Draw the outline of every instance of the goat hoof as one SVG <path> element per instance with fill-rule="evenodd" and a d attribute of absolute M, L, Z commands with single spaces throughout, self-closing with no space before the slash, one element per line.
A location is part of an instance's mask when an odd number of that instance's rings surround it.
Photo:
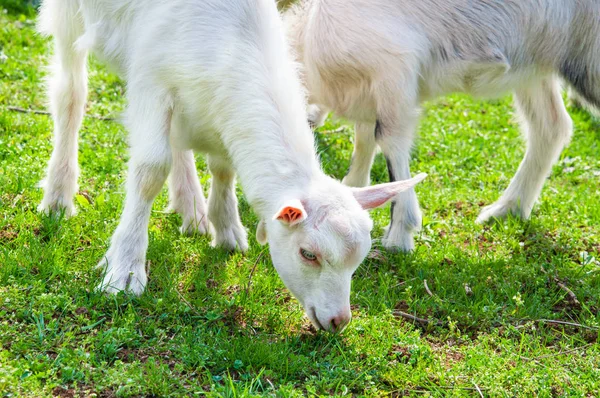
<path fill-rule="evenodd" d="M 99 262 L 98 267 L 105 268 L 105 273 L 102 283 L 98 286 L 98 290 L 111 294 L 116 294 L 122 291 L 129 292 L 137 296 L 142 294 L 147 283 L 147 277 L 144 264 L 127 264 L 127 262 L 119 262 L 109 258 Z"/>
<path fill-rule="evenodd" d="M 67 218 L 74 216 L 76 213 L 76 209 L 74 204 L 72 200 L 65 200 L 63 197 L 50 200 L 45 197 L 38 207 L 38 212 L 53 217 L 58 218 L 62 217 Z"/>
<path fill-rule="evenodd" d="M 182 225 L 180 229 L 181 234 L 190 236 L 199 235 L 204 235 L 208 233 L 209 229 L 208 222 L 206 216 L 201 214 L 199 214 L 194 217 L 184 218 Z"/>
<path fill-rule="evenodd" d="M 499 201 L 491 205 L 484 207 L 475 222 L 479 224 L 484 224 L 504 219 L 510 214 L 524 219 L 527 218 L 523 213 L 521 209 L 515 203 L 509 202 Z"/>
<path fill-rule="evenodd" d="M 413 235 L 412 231 L 405 227 L 399 227 L 387 226 L 387 231 L 385 236 L 382 240 L 382 244 L 384 248 L 391 252 L 409 252 L 413 251 L 415 247 Z"/>
<path fill-rule="evenodd" d="M 229 227 L 220 231 L 214 230 L 212 234 L 214 238 L 210 246 L 217 248 L 217 247 L 222 248 L 228 251 L 234 251 L 238 250 L 243 253 L 248 250 L 247 232 L 243 226 L 237 226 L 233 227 Z"/>

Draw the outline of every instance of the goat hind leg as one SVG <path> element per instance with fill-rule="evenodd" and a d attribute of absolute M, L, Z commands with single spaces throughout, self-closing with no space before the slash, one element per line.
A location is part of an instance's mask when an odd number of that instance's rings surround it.
<path fill-rule="evenodd" d="M 209 228 L 205 198 L 198 178 L 193 151 L 182 151 L 173 149 L 173 166 L 168 181 L 170 201 L 169 207 L 181 215 L 183 221 L 180 231 L 184 234 L 206 234 Z"/>
<path fill-rule="evenodd" d="M 562 99 L 560 86 L 554 78 L 545 78 L 535 85 L 517 90 L 515 94 L 516 106 L 521 117 L 523 130 L 527 140 L 527 148 L 525 156 L 509 186 L 497 202 L 483 209 L 477 220 L 478 223 L 484 223 L 493 219 L 503 218 L 510 213 L 525 219 L 529 217 L 545 181 L 562 150 L 569 142 L 572 132 L 572 122 L 566 110 Z"/>
<path fill-rule="evenodd" d="M 222 247 L 228 250 L 234 250 L 237 248 L 244 253 L 248 248 L 247 233 L 241 222 L 238 209 L 238 204 L 235 189 L 235 172 L 227 160 L 218 156 L 208 155 L 208 165 L 212 176 L 212 180 L 208 203 L 208 211 L 209 219 L 212 229 L 211 233 L 213 236 L 212 247 Z"/>

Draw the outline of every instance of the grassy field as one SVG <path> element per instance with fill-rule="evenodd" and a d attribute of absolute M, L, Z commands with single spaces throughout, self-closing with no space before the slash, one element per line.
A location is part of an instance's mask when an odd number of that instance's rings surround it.
<path fill-rule="evenodd" d="M 81 134 L 79 213 L 72 219 L 56 222 L 35 212 L 43 192 L 37 187 L 50 155 L 52 122 L 49 116 L 14 112 L 8 106 L 45 110 L 43 81 L 51 44 L 34 33 L 34 21 L 13 11 L 0 13 L 0 396 L 155 396 L 206 395 L 238 397 L 260 395 L 289 396 L 319 395 L 510 396 L 598 396 L 600 392 L 600 261 L 600 122 L 583 111 L 570 109 L 575 122 L 575 137 L 555 168 L 528 223 L 514 219 L 484 228 L 473 223 L 481 207 L 497 199 L 512 177 L 523 154 L 523 145 L 508 98 L 490 104 L 455 95 L 426 106 L 412 165 L 413 172 L 428 172 L 429 178 L 417 188 L 424 214 L 424 224 L 414 254 L 389 254 L 377 243 L 389 219 L 388 208 L 374 211 L 374 250 L 354 276 L 352 299 L 354 320 L 341 337 L 315 332 L 274 271 L 267 250 L 251 239 L 247 255 L 231 254 L 211 248 L 208 237 L 186 237 L 178 234 L 179 216 L 163 212 L 168 200 L 164 190 L 156 202 L 151 222 L 148 258 L 150 278 L 147 290 L 139 299 L 122 294 L 111 298 L 93 290 L 102 275 L 94 268 L 105 251 L 123 205 L 127 154 L 124 129 L 119 123 L 86 117 Z M 123 84 L 93 59 L 90 66 L 89 116 L 118 117 L 123 108 Z M 332 120 L 317 134 L 325 171 L 340 178 L 345 174 L 352 149 L 352 128 Z M 239 192 L 243 221 L 252 235 L 258 220 Z M 372 175 L 374 181 L 387 181 L 385 161 L 378 156 Z M 198 171 L 206 190 L 210 181 L 202 158 L 198 156 Z M 410 320 L 400 314 L 409 313 L 428 322 Z"/>

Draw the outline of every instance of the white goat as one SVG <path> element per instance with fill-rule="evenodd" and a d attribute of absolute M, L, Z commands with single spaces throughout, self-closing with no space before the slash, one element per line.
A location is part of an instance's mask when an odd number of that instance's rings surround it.
<path fill-rule="evenodd" d="M 303 77 L 309 93 L 309 120 L 315 125 L 322 123 L 328 110 L 355 121 L 355 146 L 350 169 L 343 183 L 352 186 L 367 186 L 376 147 L 380 147 L 386 157 L 391 181 L 409 178 L 409 157 L 417 124 L 420 102 L 453 92 L 465 92 L 476 96 L 495 97 L 513 89 L 527 142 L 526 155 L 509 187 L 497 202 L 483 209 L 477 222 L 503 217 L 510 213 L 528 219 L 545 180 L 562 149 L 570 140 L 572 123 L 562 101 L 558 75 L 568 82 L 584 101 L 597 108 L 600 104 L 600 2 L 596 0 L 563 1 L 515 0 L 489 1 L 440 0 L 305 0 L 285 12 L 285 22 L 294 48 L 303 67 Z M 387 247 L 410 251 L 414 246 L 412 233 L 421 226 L 421 214 L 415 194 L 412 190 L 401 194 L 393 202 L 391 220 L 383 244 Z"/>
<path fill-rule="evenodd" d="M 302 303 L 311 321 L 318 327 L 337 332 L 350 321 L 349 295 L 352 275 L 369 250 L 372 223 L 365 209 L 377 207 L 423 178 L 362 189 L 351 189 L 326 176 L 319 166 L 305 110 L 306 106 L 297 72 L 286 47 L 281 23 L 274 0 L 221 0 L 217 1 L 173 0 L 166 2 L 154 0 L 44 0 L 41 10 L 40 31 L 54 36 L 56 55 L 50 85 L 51 106 L 55 121 L 55 147 L 48 169 L 42 211 L 73 210 L 72 197 L 77 188 L 77 133 L 81 123 L 86 93 L 86 55 L 90 49 L 115 67 L 126 81 L 128 104 L 125 121 L 130 133 L 131 154 L 124 211 L 108 251 L 100 265 L 107 267 L 102 289 L 113 292 L 127 289 L 139 295 L 146 286 L 145 257 L 148 244 L 147 230 L 152 204 L 171 170 L 170 193 L 173 205 L 184 217 L 184 227 L 206 231 L 206 217 L 211 221 L 215 245 L 246 250 L 247 238 L 238 213 L 234 188 L 236 171 L 249 202 L 262 220 L 256 233 L 260 243 L 269 240 L 273 263 L 285 284 Z M 192 148 L 208 154 L 208 165 L 213 178 L 207 211 L 195 170 Z"/>

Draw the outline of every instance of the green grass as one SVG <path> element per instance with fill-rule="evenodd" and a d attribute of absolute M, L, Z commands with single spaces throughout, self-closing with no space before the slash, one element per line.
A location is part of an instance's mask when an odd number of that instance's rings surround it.
<path fill-rule="evenodd" d="M 179 216 L 163 213 L 168 198 L 164 191 L 156 202 L 150 228 L 148 289 L 139 299 L 125 295 L 108 297 L 93 290 L 102 276 L 94 267 L 104 253 L 121 211 L 127 153 L 124 130 L 118 123 L 86 118 L 80 140 L 81 177 L 77 216 L 56 222 L 35 212 L 43 192 L 37 187 L 50 155 L 52 122 L 48 116 L 8 112 L 7 106 L 45 109 L 43 82 L 50 44 L 34 33 L 34 22 L 11 11 L 0 15 L 0 120 L 0 396 L 96 395 L 107 396 L 171 396 L 200 394 L 232 396 L 381 395 L 479 396 L 478 387 L 485 396 L 597 396 L 600 391 L 600 348 L 598 341 L 600 297 L 600 182 L 600 123 L 581 110 L 570 109 L 575 122 L 575 137 L 555 167 L 529 223 L 513 219 L 489 227 L 473 223 L 482 205 L 496 201 L 515 171 L 524 151 L 509 99 L 481 103 L 462 96 L 452 96 L 426 106 L 411 170 L 430 174 L 417 189 L 425 217 L 414 254 L 387 254 L 377 243 L 389 218 L 388 209 L 375 210 L 374 250 L 354 276 L 352 298 L 354 320 L 341 337 L 314 332 L 271 266 L 267 250 L 252 240 L 247 255 L 231 254 L 211 248 L 207 237 L 190 238 L 178 235 Z M 352 128 L 331 120 L 317 135 L 325 171 L 339 178 L 345 174 L 352 149 Z M 93 60 L 90 69 L 89 115 L 118 116 L 123 108 L 123 84 Z M 243 222 L 253 235 L 257 220 L 239 191 Z M 379 156 L 372 172 L 373 181 L 387 181 L 385 162 Z M 435 321 L 426 325 L 393 315 L 399 310 Z M 198 171 L 206 190 L 210 182 L 202 158 L 198 157 Z M 581 303 L 576 306 L 556 281 L 569 287 Z M 558 320 L 587 326 L 560 325 L 543 320 Z"/>

